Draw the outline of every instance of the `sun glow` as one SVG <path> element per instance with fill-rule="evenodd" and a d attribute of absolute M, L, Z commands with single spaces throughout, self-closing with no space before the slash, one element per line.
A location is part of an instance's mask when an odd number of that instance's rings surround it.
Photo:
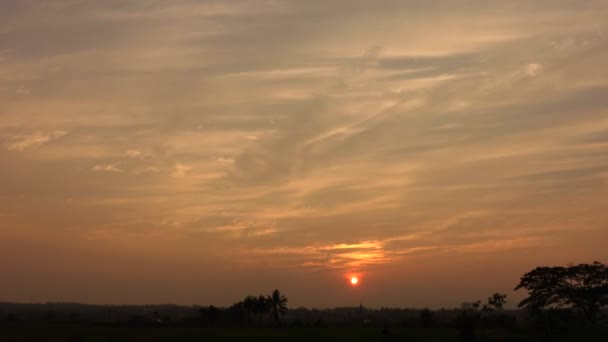
<path fill-rule="evenodd" d="M 350 281 L 352 285 L 357 285 L 359 281 L 360 280 L 356 277 L 351 277 Z"/>

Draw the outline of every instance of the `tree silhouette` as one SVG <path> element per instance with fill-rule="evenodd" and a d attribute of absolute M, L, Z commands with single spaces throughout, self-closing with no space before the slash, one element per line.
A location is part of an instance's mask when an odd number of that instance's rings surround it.
<path fill-rule="evenodd" d="M 199 309 L 199 313 L 200 317 L 204 324 L 211 326 L 214 326 L 217 322 L 218 321 L 221 314 L 221 310 L 212 305 L 207 308 L 201 308 Z"/>
<path fill-rule="evenodd" d="M 502 311 L 506 302 L 507 295 L 505 294 L 496 293 L 494 294 L 488 298 L 487 303 L 483 305 L 483 310 L 488 312 L 493 311 Z"/>
<path fill-rule="evenodd" d="M 266 296 L 262 295 L 259 295 L 255 301 L 254 308 L 254 312 L 257 314 L 258 318 L 258 323 L 261 323 L 263 315 L 271 310 L 270 309 L 270 303 Z"/>
<path fill-rule="evenodd" d="M 246 296 L 242 302 L 242 307 L 244 308 L 247 318 L 247 322 L 251 324 L 251 316 L 252 314 L 257 312 L 257 298 L 253 296 Z"/>
<path fill-rule="evenodd" d="M 530 312 L 538 312 L 547 308 L 572 308 L 581 312 L 588 322 L 595 324 L 600 309 L 608 304 L 608 267 L 596 260 L 594 263 L 565 267 L 539 267 L 523 275 L 515 290 L 524 289 L 529 290 L 529 296 L 522 301 L 518 306 Z"/>
<path fill-rule="evenodd" d="M 278 289 L 275 289 L 270 296 L 268 296 L 267 300 L 269 303 L 270 309 L 272 313 L 273 318 L 278 325 L 280 319 L 280 315 L 286 313 L 287 309 L 287 305 L 288 299 L 283 295 L 282 295 Z"/>

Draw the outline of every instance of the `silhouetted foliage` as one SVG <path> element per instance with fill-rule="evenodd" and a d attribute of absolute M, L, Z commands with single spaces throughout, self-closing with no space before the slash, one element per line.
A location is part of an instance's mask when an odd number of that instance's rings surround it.
<path fill-rule="evenodd" d="M 502 311 L 506 302 L 507 295 L 505 294 L 496 293 L 494 294 L 488 298 L 487 303 L 483 305 L 483 310 L 488 312 L 495 311 Z"/>
<path fill-rule="evenodd" d="M 379 309 L 351 306 L 328 309 L 291 308 L 286 316 L 287 298 L 276 289 L 270 295 L 248 296 L 228 308 L 165 305 L 100 306 L 71 303 L 24 304 L 0 303 L 0 315 L 9 318 L 18 316 L 20 321 L 12 322 L 0 321 L 0 331 L 11 331 L 12 336 L 27 336 L 29 330 L 46 329 L 23 338 L 10 340 L 67 340 L 71 337 L 100 336 L 99 340 L 148 340 L 152 341 L 189 340 L 200 340 L 205 341 L 243 339 L 253 334 L 263 340 L 327 340 L 361 340 L 450 341 L 535 341 L 542 340 L 573 341 L 603 341 L 608 331 L 604 320 L 598 320 L 596 326 L 581 326 L 582 316 L 571 306 L 567 308 L 547 307 L 531 317 L 520 310 L 505 310 L 506 294 L 495 293 L 484 301 L 465 302 L 459 309 L 424 310 L 383 307 Z M 284 327 L 280 329 L 268 329 L 273 323 Z M 55 318 L 51 324 L 48 320 L 50 311 Z M 244 327 L 251 324 L 252 317 L 256 327 Z"/>
<path fill-rule="evenodd" d="M 208 318 L 210 325 L 215 325 L 215 323 L 219 320 L 221 313 L 221 311 L 217 308 L 215 306 L 211 305 L 208 309 Z"/>
<path fill-rule="evenodd" d="M 288 299 L 284 295 L 283 296 L 277 288 L 272 293 L 267 299 L 271 310 L 274 321 L 278 324 L 280 320 L 280 316 L 287 312 L 287 305 Z"/>
<path fill-rule="evenodd" d="M 274 322 L 278 324 L 280 320 L 280 316 L 284 314 L 287 310 L 287 304 L 288 300 L 278 289 L 273 291 L 271 295 L 247 296 L 241 301 L 231 306 L 231 318 L 237 318 L 239 312 L 246 317 L 247 323 L 251 325 L 252 315 L 257 317 L 258 324 L 261 324 L 265 314 L 271 313 Z"/>
<path fill-rule="evenodd" d="M 219 319 L 221 315 L 221 311 L 217 308 L 212 305 L 207 308 L 200 308 L 199 311 L 200 319 L 202 320 L 203 324 L 210 326 L 214 326 L 217 322 Z"/>
<path fill-rule="evenodd" d="M 228 324 L 233 325 L 242 325 L 245 323 L 249 323 L 243 301 L 239 301 L 228 308 L 225 312 L 225 316 Z"/>
<path fill-rule="evenodd" d="M 263 295 L 259 295 L 255 301 L 254 310 L 258 318 L 258 323 L 261 323 L 263 315 L 269 312 L 270 310 L 270 303 L 267 298 L 267 297 Z"/>
<path fill-rule="evenodd" d="M 465 311 L 478 311 L 481 306 L 481 301 L 479 300 L 472 302 L 466 302 L 461 304 L 461 309 Z"/>
<path fill-rule="evenodd" d="M 257 308 L 257 298 L 253 296 L 246 296 L 242 302 L 242 305 L 244 309 L 246 314 L 247 321 L 250 325 L 251 321 L 251 316 L 256 312 Z"/>
<path fill-rule="evenodd" d="M 600 309 L 608 304 L 608 267 L 597 261 L 591 264 L 583 264 L 566 267 L 539 267 L 525 274 L 521 279 L 515 290 L 524 289 L 528 290 L 529 296 L 520 303 L 519 307 L 533 314 L 548 308 L 572 308 L 582 313 L 583 317 L 591 324 L 595 324 Z"/>

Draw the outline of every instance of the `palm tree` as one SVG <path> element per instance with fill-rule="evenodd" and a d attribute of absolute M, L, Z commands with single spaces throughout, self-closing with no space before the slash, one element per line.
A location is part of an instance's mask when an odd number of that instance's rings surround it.
<path fill-rule="evenodd" d="M 287 305 L 288 299 L 284 295 L 283 296 L 277 288 L 272 293 L 272 295 L 267 298 L 268 303 L 269 301 L 271 312 L 272 310 L 272 315 L 277 325 L 279 322 L 280 315 L 285 314 L 287 310 Z"/>

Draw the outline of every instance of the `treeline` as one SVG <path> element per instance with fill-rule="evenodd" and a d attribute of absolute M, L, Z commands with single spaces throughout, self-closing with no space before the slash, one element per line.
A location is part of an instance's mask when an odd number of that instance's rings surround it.
<path fill-rule="evenodd" d="M 288 299 L 278 289 L 267 295 L 247 296 L 227 308 L 219 308 L 212 305 L 208 307 L 196 306 L 160 305 L 125 305 L 121 306 L 105 305 L 90 305 L 75 303 L 57 303 L 35 304 L 0 303 L 0 322 L 31 321 L 62 322 L 108 324 L 155 325 L 174 325 L 178 324 L 212 326 L 224 325 L 229 326 L 241 326 L 280 325 L 283 317 L 287 311 Z"/>
<path fill-rule="evenodd" d="M 234 304 L 225 310 L 221 310 L 213 306 L 199 309 L 200 319 L 203 324 L 210 326 L 214 326 L 220 323 L 229 324 L 250 325 L 254 324 L 261 325 L 268 322 L 269 317 L 275 325 L 280 325 L 282 316 L 287 312 L 287 306 L 288 300 L 277 288 L 269 295 L 261 295 L 257 296 L 249 295 L 242 300 Z"/>
<path fill-rule="evenodd" d="M 66 322 L 93 324 L 168 325 L 189 325 L 205 327 L 316 327 L 339 326 L 376 326 L 386 330 L 408 328 L 457 329 L 465 341 L 487 331 L 538 331 L 549 337 L 556 334 L 561 334 L 570 327 L 584 327 L 606 326 L 606 307 L 608 303 L 608 267 L 600 262 L 559 267 L 539 267 L 524 274 L 514 290 L 526 290 L 529 295 L 518 304 L 519 310 L 507 310 L 507 295 L 499 293 L 492 294 L 484 302 L 480 300 L 464 303 L 457 309 L 428 310 L 388 308 L 372 309 L 361 307 L 338 308 L 322 310 L 302 308 L 287 308 L 288 298 L 276 289 L 270 294 L 246 296 L 227 308 L 193 306 L 189 307 L 172 305 L 140 306 L 101 306 L 64 303 L 46 304 L 22 304 L 0 303 L 0 322 L 31 321 Z"/>

